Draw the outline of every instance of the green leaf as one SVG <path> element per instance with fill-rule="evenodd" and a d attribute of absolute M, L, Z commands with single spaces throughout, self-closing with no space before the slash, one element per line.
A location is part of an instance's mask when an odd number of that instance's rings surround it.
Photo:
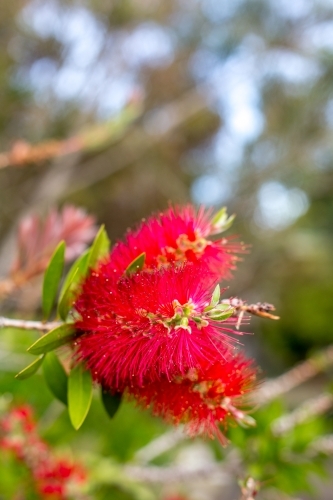
<path fill-rule="evenodd" d="M 103 225 L 102 225 L 99 230 L 92 245 L 90 249 L 88 261 L 88 268 L 94 268 L 99 259 L 108 254 L 110 246 L 110 241 Z"/>
<path fill-rule="evenodd" d="M 53 395 L 59 400 L 67 406 L 67 401 L 68 379 L 67 375 L 61 363 L 55 353 L 51 352 L 45 356 L 45 359 L 43 365 L 43 371 L 46 383 Z"/>
<path fill-rule="evenodd" d="M 112 394 L 109 392 L 102 389 L 101 395 L 102 397 L 102 402 L 104 407 L 110 418 L 113 418 L 120 406 L 122 399 L 122 393 L 116 392 L 118 393 Z"/>
<path fill-rule="evenodd" d="M 87 271 L 87 267 L 90 250 L 88 248 L 72 265 L 67 274 L 65 278 L 59 294 L 59 300 L 61 300 L 69 285 L 74 282 L 79 282 L 81 278 L 83 278 Z"/>
<path fill-rule="evenodd" d="M 25 368 L 18 373 L 15 377 L 16 379 L 23 380 L 28 378 L 37 372 L 39 368 L 43 362 L 44 358 L 44 354 L 42 356 L 35 360 Z"/>
<path fill-rule="evenodd" d="M 28 348 L 28 352 L 36 355 L 45 353 L 53 350 L 67 343 L 74 337 L 75 333 L 75 329 L 72 324 L 66 323 L 68 324 L 63 324 L 56 328 L 52 330 L 40 338 L 33 344 Z"/>
<path fill-rule="evenodd" d="M 80 363 L 71 370 L 68 381 L 68 406 L 70 419 L 73 426 L 77 431 L 80 428 L 86 417 L 90 407 L 92 398 L 92 380 L 90 372 L 85 369 L 84 365 Z"/>
<path fill-rule="evenodd" d="M 48 318 L 52 310 L 55 300 L 57 292 L 62 275 L 64 265 L 65 251 L 65 242 L 63 241 L 58 245 L 53 254 L 44 275 L 43 289 L 42 300 L 42 307 L 43 311 L 44 319 Z"/>
<path fill-rule="evenodd" d="M 218 303 L 220 299 L 220 295 L 221 293 L 219 283 L 215 288 L 213 293 L 212 296 L 210 304 L 211 306 L 215 307 Z"/>
<path fill-rule="evenodd" d="M 143 252 L 130 263 L 125 272 L 128 276 L 138 271 L 140 271 L 143 269 L 145 261 L 146 255 L 146 254 L 147 253 Z"/>
<path fill-rule="evenodd" d="M 78 291 L 80 283 L 83 279 L 87 272 L 88 268 L 88 264 L 89 254 L 90 250 L 86 250 L 74 263 L 71 267 L 65 279 L 59 295 L 58 308 L 58 313 L 61 319 L 65 321 L 76 297 L 76 294 Z"/>
<path fill-rule="evenodd" d="M 77 288 L 76 283 L 70 282 L 66 290 L 64 292 L 58 304 L 58 313 L 60 317 L 63 321 L 66 321 L 69 312 L 72 306 L 75 299 L 75 292 Z M 73 280 L 75 280 L 75 278 L 78 272 L 77 268 L 76 271 L 73 276 Z"/>

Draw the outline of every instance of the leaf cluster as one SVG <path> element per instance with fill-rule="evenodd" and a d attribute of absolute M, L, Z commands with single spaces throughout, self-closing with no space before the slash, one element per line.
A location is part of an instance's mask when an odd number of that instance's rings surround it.
<path fill-rule="evenodd" d="M 109 252 L 110 242 L 103 224 L 96 236 L 92 246 L 77 259 L 68 271 L 66 277 L 62 280 L 63 271 L 65 263 L 65 241 L 60 242 L 54 251 L 44 275 L 42 299 L 42 305 L 44 320 L 48 320 L 57 302 L 56 315 L 64 321 L 41 337 L 28 348 L 28 353 L 40 356 L 17 374 L 16 378 L 23 380 L 35 374 L 42 365 L 43 367 L 43 374 L 48 387 L 54 396 L 68 407 L 69 417 L 74 428 L 79 430 L 87 415 L 91 404 L 93 391 L 93 382 L 90 372 L 86 370 L 83 363 L 75 363 L 65 369 L 59 357 L 54 351 L 64 345 L 74 346 L 77 333 L 74 327 L 71 310 L 83 279 L 93 269 L 98 266 L 100 261 Z M 102 390 L 101 395 L 102 401 L 106 411 L 112 419 L 121 404 L 121 393 L 113 395 Z M 144 254 L 128 267 L 127 274 L 131 273 L 144 264 Z M 58 294 L 61 281 L 62 285 Z"/>

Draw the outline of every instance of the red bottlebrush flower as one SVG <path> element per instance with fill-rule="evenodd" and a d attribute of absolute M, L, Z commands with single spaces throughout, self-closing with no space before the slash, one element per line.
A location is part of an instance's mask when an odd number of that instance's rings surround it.
<path fill-rule="evenodd" d="M 202 360 L 223 360 L 226 350 L 230 349 L 231 339 L 228 333 L 239 333 L 230 328 L 237 323 L 237 318 L 230 318 L 234 310 L 229 306 L 219 304 L 211 305 L 213 287 L 216 283 L 215 279 L 207 269 L 199 263 L 195 264 L 188 263 L 181 266 L 145 271 L 117 280 L 110 271 L 110 266 L 108 262 L 103 264 L 86 279 L 75 305 L 79 318 L 76 322 L 77 329 L 81 332 L 76 341 L 78 359 L 85 361 L 95 380 L 105 387 L 114 390 L 121 390 L 128 384 L 142 384 L 144 379 L 157 380 L 163 375 L 170 381 L 175 375 L 185 375 L 189 369 L 201 366 Z"/>
<path fill-rule="evenodd" d="M 67 500 L 72 497 L 72 491 L 76 490 L 79 492 L 81 483 L 85 480 L 86 476 L 85 472 L 81 465 L 68 460 L 54 456 L 50 448 L 40 437 L 37 432 L 31 408 L 26 405 L 12 408 L 0 418 L 0 450 L 6 450 L 12 453 L 16 460 L 24 466 L 30 472 L 32 486 L 36 495 L 38 492 L 38 498 L 49 498 L 55 500 Z"/>
<path fill-rule="evenodd" d="M 153 269 L 165 266 L 171 263 L 178 263 L 204 261 L 210 270 L 218 275 L 219 279 L 230 277 L 230 270 L 234 269 L 238 258 L 235 254 L 244 251 L 244 245 L 235 243 L 225 237 L 212 241 L 208 239 L 211 235 L 224 231 L 230 224 L 233 217 L 227 218 L 225 210 L 220 212 L 220 216 L 211 218 L 212 212 L 201 207 L 197 211 L 191 204 L 184 207 L 172 207 L 157 216 L 153 216 L 142 223 L 136 231 L 130 231 L 127 235 L 125 242 L 119 242 L 112 250 L 109 265 L 111 270 L 120 276 L 130 263 L 139 255 L 146 252 L 145 269 Z"/>
<path fill-rule="evenodd" d="M 54 499 L 61 500 L 65 500 L 66 497 L 64 497 L 63 486 L 60 484 L 53 484 L 47 483 L 40 486 L 39 491 L 43 498 L 50 497 Z"/>
<path fill-rule="evenodd" d="M 0 420 L 0 430 L 6 433 L 14 431 L 16 427 L 22 428 L 26 433 L 30 433 L 35 430 L 36 425 L 33 416 L 31 409 L 28 405 L 22 405 L 16 407 L 9 413 Z"/>
<path fill-rule="evenodd" d="M 83 482 L 86 476 L 85 473 L 80 465 L 71 463 L 63 459 L 60 459 L 50 456 L 38 465 L 33 472 L 34 478 L 36 482 L 37 489 L 42 495 L 59 500 L 66 500 L 71 497 L 68 493 L 74 483 L 79 484 Z"/>
<path fill-rule="evenodd" d="M 153 414 L 159 416 L 176 425 L 181 423 L 186 425 L 188 431 L 191 435 L 204 434 L 210 437 L 217 436 L 223 444 L 227 441 L 218 426 L 222 424 L 225 429 L 229 421 L 235 421 L 247 425 L 253 425 L 253 419 L 244 413 L 240 408 L 244 403 L 244 395 L 254 388 L 256 372 L 252 365 L 252 361 L 245 359 L 240 353 L 233 357 L 230 353 L 223 362 L 217 362 L 199 369 L 191 369 L 185 377 L 176 377 L 171 383 L 165 378 L 157 382 L 149 383 L 142 387 L 132 387 L 128 389 L 129 394 L 136 399 L 139 404 L 146 408 L 151 407 Z"/>

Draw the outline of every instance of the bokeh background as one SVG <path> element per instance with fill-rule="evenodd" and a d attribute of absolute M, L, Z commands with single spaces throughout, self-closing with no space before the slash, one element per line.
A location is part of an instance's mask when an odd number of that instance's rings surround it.
<path fill-rule="evenodd" d="M 218 208 L 227 205 L 229 213 L 238 214 L 232 231 L 251 246 L 227 292 L 251 302 L 264 301 L 274 303 L 281 318 L 278 323 L 254 319 L 248 329 L 254 336 L 245 340 L 248 353 L 256 358 L 268 376 L 279 374 L 314 350 L 332 342 L 333 241 L 333 0 L 279 0 L 109 0 L 31 0 L 10 2 L 2 0 L 0 11 L 0 150 L 19 153 L 25 142 L 34 144 L 84 135 L 81 147 L 55 158 L 0 168 L 0 274 L 5 275 L 13 257 L 13 234 L 22 216 L 33 211 L 43 213 L 51 206 L 71 203 L 83 207 L 104 223 L 112 240 L 120 238 L 126 229 L 151 213 L 174 203 L 192 202 Z M 112 451 L 127 458 L 138 443 L 144 444 L 162 424 L 154 420 L 134 430 L 130 419 L 129 425 L 132 442 L 123 447 L 117 432 L 113 442 L 103 443 L 105 453 Z M 13 358 L 7 343 L 1 355 L 5 373 L 2 388 L 11 387 L 12 373 L 21 364 L 21 358 Z M 21 296 L 3 304 L 3 313 L 14 308 L 16 300 L 25 305 Z M 32 395 L 35 404 L 42 409 L 44 395 Z M 19 389 L 12 387 L 11 391 L 27 392 L 29 381 Z M 70 430 L 64 425 L 64 442 Z"/>

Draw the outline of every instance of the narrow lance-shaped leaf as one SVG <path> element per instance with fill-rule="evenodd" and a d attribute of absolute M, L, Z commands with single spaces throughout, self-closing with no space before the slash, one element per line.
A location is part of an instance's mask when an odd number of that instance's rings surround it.
<path fill-rule="evenodd" d="M 68 379 L 67 375 L 61 363 L 55 353 L 51 352 L 45 356 L 45 359 L 43 365 L 43 371 L 45 380 L 47 385 L 54 396 L 63 403 L 67 406 L 67 401 Z"/>
<path fill-rule="evenodd" d="M 103 225 L 102 225 L 99 230 L 91 247 L 89 253 L 88 264 L 88 268 L 94 268 L 96 265 L 99 259 L 108 254 L 110 246 L 110 241 Z"/>
<path fill-rule="evenodd" d="M 122 393 L 116 392 L 118 393 L 112 394 L 109 392 L 102 389 L 101 395 L 102 397 L 102 402 L 104 407 L 110 418 L 113 418 L 117 412 L 120 406 L 122 399 Z"/>
<path fill-rule="evenodd" d="M 23 380 L 28 378 L 37 372 L 39 368 L 43 362 L 44 358 L 44 354 L 42 356 L 36 359 L 30 364 L 25 368 L 18 373 L 15 377 L 16 378 L 20 380 Z"/>
<path fill-rule="evenodd" d="M 67 274 L 65 278 L 59 294 L 59 302 L 62 298 L 69 285 L 74 281 L 78 281 L 82 277 L 84 276 L 87 270 L 87 266 L 89 255 L 90 250 L 88 249 L 73 263 Z"/>
<path fill-rule="evenodd" d="M 75 291 L 76 287 L 75 280 L 77 273 L 78 275 L 78 270 L 77 268 L 73 276 L 73 281 L 69 283 L 62 296 L 61 299 L 58 304 L 58 313 L 60 317 L 63 321 L 66 321 L 69 312 L 75 299 Z"/>
<path fill-rule="evenodd" d="M 42 304 L 43 314 L 45 319 L 48 318 L 52 310 L 54 304 L 62 274 L 64 265 L 65 251 L 65 242 L 63 241 L 58 245 L 53 254 L 44 275 L 43 287 Z"/>
<path fill-rule="evenodd" d="M 88 413 L 91 404 L 92 396 L 92 380 L 90 372 L 85 369 L 84 365 L 80 363 L 71 370 L 68 381 L 68 402 L 69 416 L 73 427 L 77 430 L 80 428 Z"/>
<path fill-rule="evenodd" d="M 88 267 L 89 254 L 90 250 L 87 250 L 76 260 L 70 269 L 65 279 L 59 295 L 58 308 L 58 313 L 61 319 L 65 321 L 72 306 L 76 296 L 81 281 L 87 273 Z"/>
<path fill-rule="evenodd" d="M 125 273 L 128 275 L 132 274 L 143 269 L 145 261 L 146 255 L 146 253 L 144 252 L 142 253 L 132 261 L 126 269 Z"/>
<path fill-rule="evenodd" d="M 72 324 L 66 323 L 68 324 L 63 324 L 56 328 L 52 330 L 45 335 L 40 338 L 33 344 L 28 348 L 28 352 L 35 354 L 42 354 L 53 350 L 69 342 L 75 335 L 75 329 Z"/>

